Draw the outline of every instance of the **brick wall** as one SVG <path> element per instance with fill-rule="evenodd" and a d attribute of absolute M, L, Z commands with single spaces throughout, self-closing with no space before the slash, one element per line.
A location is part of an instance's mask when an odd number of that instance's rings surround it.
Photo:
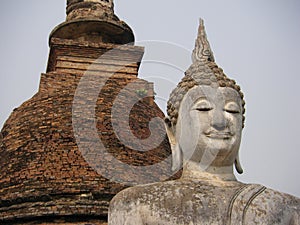
<path fill-rule="evenodd" d="M 121 92 L 127 98 L 140 98 L 132 108 L 129 115 L 129 121 L 130 131 L 137 138 L 144 139 L 151 135 L 148 126 L 151 119 L 155 117 L 165 117 L 151 97 L 142 98 L 137 91 L 123 91 L 129 83 L 134 83 L 134 90 L 142 90 L 153 95 L 153 84 L 137 78 L 140 61 L 143 54 L 143 48 L 134 46 L 124 46 L 119 48 L 116 54 L 106 56 L 102 55 L 116 46 L 108 44 L 98 44 L 52 39 L 47 73 L 41 75 L 39 92 L 12 112 L 2 129 L 0 135 L 0 223 L 14 224 L 106 224 L 108 204 L 111 198 L 126 186 L 111 181 L 96 171 L 95 167 L 107 173 L 119 174 L 128 179 L 148 179 L 167 176 L 170 165 L 165 163 L 163 170 L 151 171 L 143 177 L 109 163 L 103 164 L 98 160 L 104 157 L 95 147 L 93 139 L 83 139 L 77 140 L 74 134 L 72 117 L 80 116 L 76 119 L 82 124 L 82 133 L 87 134 L 92 131 L 89 126 L 90 118 L 96 118 L 97 139 L 101 141 L 105 149 L 117 159 L 126 164 L 135 166 L 150 165 L 160 162 L 171 154 L 166 137 L 160 145 L 150 151 L 136 151 L 125 145 L 119 140 L 113 129 L 112 122 L 112 105 Z M 79 82 L 87 87 L 80 95 L 79 115 L 74 112 L 73 101 Z M 95 102 L 90 101 L 90 91 L 97 90 L 100 81 L 105 81 L 105 85 L 98 94 Z M 89 75 L 95 79 L 84 81 L 83 76 L 86 70 L 93 63 L 97 64 Z M 80 111 L 94 106 L 96 114 L 81 116 Z M 87 163 L 82 152 L 78 148 L 79 144 L 85 147 L 85 154 L 89 154 L 89 158 L 96 159 Z M 129 102 L 121 100 L 119 110 L 125 110 Z M 155 129 L 156 133 L 164 134 L 164 128 L 158 124 Z M 100 56 L 105 56 L 102 61 L 96 61 Z"/>

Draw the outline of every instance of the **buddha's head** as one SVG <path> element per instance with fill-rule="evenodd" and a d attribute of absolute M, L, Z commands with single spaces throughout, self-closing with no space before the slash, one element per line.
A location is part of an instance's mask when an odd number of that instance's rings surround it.
<path fill-rule="evenodd" d="M 206 36 L 203 20 L 200 20 L 199 32 L 195 48 L 193 52 L 193 63 L 185 73 L 184 77 L 172 92 L 169 99 L 167 112 L 169 117 L 165 119 L 168 137 L 171 144 L 173 159 L 173 169 L 176 170 L 180 168 L 183 163 L 190 161 L 197 163 L 200 167 L 204 169 L 208 167 L 231 167 L 234 163 L 238 172 L 242 173 L 238 155 L 241 139 L 241 135 L 244 124 L 245 103 L 243 99 L 243 95 L 239 87 L 234 80 L 229 79 L 216 64 Z"/>

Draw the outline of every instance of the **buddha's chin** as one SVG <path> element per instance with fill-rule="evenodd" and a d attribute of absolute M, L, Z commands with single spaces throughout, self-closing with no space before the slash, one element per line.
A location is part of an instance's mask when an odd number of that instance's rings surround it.
<path fill-rule="evenodd" d="M 214 140 L 209 142 L 207 145 L 208 148 L 211 149 L 214 153 L 218 152 L 218 154 L 228 154 L 228 152 L 231 152 L 233 148 L 234 142 L 232 139 L 214 139 Z"/>

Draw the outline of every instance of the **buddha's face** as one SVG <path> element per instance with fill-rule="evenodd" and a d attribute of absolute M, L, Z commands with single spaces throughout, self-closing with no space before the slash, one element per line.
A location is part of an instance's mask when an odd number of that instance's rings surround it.
<path fill-rule="evenodd" d="M 175 130 L 175 138 L 182 151 L 184 160 L 190 160 L 196 162 L 204 169 L 210 166 L 220 167 L 233 165 L 235 159 L 238 153 L 241 140 L 242 122 L 242 101 L 239 95 L 234 89 L 226 87 L 221 87 L 215 88 L 208 86 L 196 86 L 189 91 L 184 97 L 180 106 L 178 119 Z"/>

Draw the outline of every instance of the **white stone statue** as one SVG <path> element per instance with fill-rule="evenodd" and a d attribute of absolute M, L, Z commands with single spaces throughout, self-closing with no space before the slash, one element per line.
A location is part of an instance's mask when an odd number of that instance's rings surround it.
<path fill-rule="evenodd" d="M 181 178 L 176 180 L 137 186 L 126 189 L 117 194 L 110 203 L 109 214 L 109 225 L 171 225 L 178 224 L 182 225 L 211 224 L 225 225 L 254 224 L 286 224 L 293 225 L 300 224 L 300 199 L 290 195 L 278 192 L 257 184 L 245 184 L 236 180 L 233 171 L 233 164 L 239 173 L 243 173 L 238 155 L 244 121 L 245 103 L 239 86 L 232 80 L 226 77 L 222 70 L 215 64 L 213 55 L 206 37 L 203 21 L 201 20 L 195 49 L 193 53 L 193 64 L 186 72 L 185 76 L 171 94 L 168 104 L 168 118 L 166 118 L 166 128 L 172 150 L 173 162 L 173 169 L 177 170 L 183 167 L 183 173 Z"/>

